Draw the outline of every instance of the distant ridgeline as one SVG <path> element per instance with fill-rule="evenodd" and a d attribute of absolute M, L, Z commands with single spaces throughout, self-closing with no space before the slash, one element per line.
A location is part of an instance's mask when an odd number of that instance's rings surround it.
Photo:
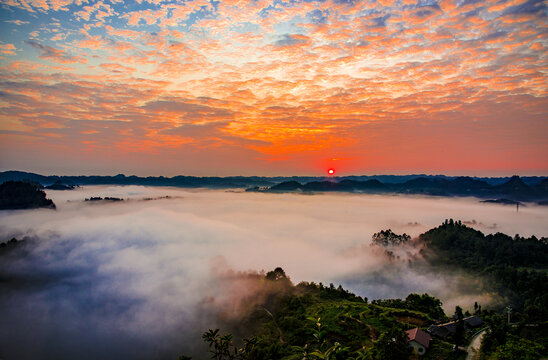
<path fill-rule="evenodd" d="M 325 192 L 332 191 L 383 194 L 381 193 L 417 194 L 441 196 L 472 196 L 485 199 L 490 202 L 513 205 L 521 201 L 533 201 L 543 205 L 548 205 L 548 177 L 542 177 L 481 178 L 463 177 L 451 177 L 440 175 L 406 175 L 402 176 L 390 175 L 358 176 L 339 177 L 328 180 L 323 177 L 250 177 L 239 176 L 229 177 L 195 177 L 191 176 L 157 177 L 144 177 L 119 175 L 113 176 L 48 176 L 16 171 L 0 172 L 0 182 L 11 180 L 25 180 L 42 184 L 48 189 L 59 190 L 69 189 L 79 185 L 132 185 L 155 186 L 170 186 L 192 188 L 239 188 L 261 192 Z"/>
<path fill-rule="evenodd" d="M 373 193 L 377 194 L 384 193 L 415 194 L 442 196 L 473 196 L 481 198 L 496 198 L 496 200 L 488 200 L 492 202 L 515 205 L 518 201 L 536 201 L 542 204 L 548 204 L 548 178 L 539 179 L 536 183 L 527 184 L 519 176 L 514 176 L 503 183 L 494 185 L 485 180 L 476 179 L 469 177 L 444 178 L 424 177 L 419 177 L 400 183 L 384 183 L 376 179 L 361 181 L 346 179 L 337 182 L 333 181 L 315 181 L 302 184 L 296 181 L 286 181 L 271 187 L 262 189 L 256 188 L 248 191 L 277 192 L 324 192 L 331 191 L 350 192 Z"/>
<path fill-rule="evenodd" d="M 42 207 L 55 209 L 55 205 L 52 200 L 46 198 L 45 192 L 41 190 L 39 184 L 21 181 L 6 181 L 0 185 L 0 210 L 17 209 L 21 209 L 42 208 Z"/>

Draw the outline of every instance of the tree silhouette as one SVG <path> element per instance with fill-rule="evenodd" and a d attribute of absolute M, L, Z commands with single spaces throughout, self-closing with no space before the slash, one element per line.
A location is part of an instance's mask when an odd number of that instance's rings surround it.
<path fill-rule="evenodd" d="M 460 306 L 456 306 L 455 310 L 456 322 L 456 328 L 454 338 L 456 347 L 462 344 L 464 340 L 464 334 L 465 332 L 464 325 L 462 308 Z"/>
<path fill-rule="evenodd" d="M 0 184 L 0 209 L 24 209 L 44 207 L 55 208 L 55 206 L 52 200 L 46 198 L 45 192 L 40 189 L 40 185 L 34 183 L 19 181 L 8 181 Z"/>

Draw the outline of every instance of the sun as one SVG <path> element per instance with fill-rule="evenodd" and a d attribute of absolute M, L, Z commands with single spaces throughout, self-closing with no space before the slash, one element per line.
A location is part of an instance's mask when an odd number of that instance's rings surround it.
<path fill-rule="evenodd" d="M 329 175 L 333 175 L 335 172 L 335 170 L 331 168 L 332 169 L 328 169 L 328 173 Z"/>

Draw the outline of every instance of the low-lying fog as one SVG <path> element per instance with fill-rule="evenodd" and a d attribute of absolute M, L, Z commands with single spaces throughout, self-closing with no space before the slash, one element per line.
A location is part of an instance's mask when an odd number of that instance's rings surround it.
<path fill-rule="evenodd" d="M 410 292 L 429 293 L 441 298 L 447 311 L 459 304 L 468 307 L 476 300 L 484 304 L 492 300 L 487 294 L 457 292 L 454 285 L 458 278 L 454 275 L 421 273 L 402 264 L 391 264 L 369 246 L 372 234 L 386 228 L 416 236 L 450 218 L 473 223 L 473 227 L 486 233 L 500 232 L 540 237 L 548 235 L 548 208 L 530 205 L 516 211 L 516 207 L 481 203 L 476 199 L 337 194 L 300 195 L 296 194 L 273 194 L 165 188 L 92 186 L 70 191 L 47 191 L 57 206 L 57 210 L 0 211 L 0 241 L 29 236 L 23 251 L 14 251 L 0 259 L 0 272 L 21 280 L 0 295 L 0 358 L 11 359 L 122 359 L 176 359 L 179 354 L 190 354 L 202 359 L 194 353 L 202 350 L 200 333 L 217 324 L 204 305 L 205 299 L 216 299 L 216 305 L 239 294 L 223 294 L 214 274 L 225 269 L 267 271 L 280 265 L 296 284 L 302 280 L 337 284 L 370 299 L 407 296 Z M 123 202 L 83 202 L 92 196 L 129 198 Z"/>

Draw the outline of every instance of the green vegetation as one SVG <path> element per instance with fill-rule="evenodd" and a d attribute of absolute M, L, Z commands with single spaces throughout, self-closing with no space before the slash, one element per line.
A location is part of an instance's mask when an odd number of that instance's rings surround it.
<path fill-rule="evenodd" d="M 511 305 L 516 311 L 528 313 L 535 312 L 535 321 L 548 321 L 548 264 L 548 238 L 538 239 L 534 236 L 526 238 L 517 235 L 513 238 L 501 233 L 486 235 L 478 231 L 463 225 L 460 221 L 446 220 L 442 225 L 423 234 L 418 238 L 426 244 L 426 249 L 423 253 L 428 262 L 432 265 L 441 269 L 458 269 L 474 275 L 481 275 L 487 278 L 501 295 L 509 299 Z"/>
<path fill-rule="evenodd" d="M 490 267 L 504 266 L 517 268 L 522 267 L 540 268 L 544 269 L 548 268 L 548 238 L 538 239 L 534 236 L 526 238 L 517 235 L 513 238 L 505 234 L 501 233 L 486 235 L 457 221 L 447 220 L 440 226 L 430 230 L 419 236 L 429 249 L 433 250 L 430 254 L 429 261 L 434 264 L 442 263 L 457 267 L 468 268 L 479 272 Z"/>
<path fill-rule="evenodd" d="M 21 181 L 6 181 L 0 185 L 0 210 L 15 209 L 25 209 L 45 207 L 48 208 L 56 208 L 52 200 L 46 198 L 45 192 L 41 190 L 39 185 L 33 183 Z"/>
<path fill-rule="evenodd" d="M 453 345 L 447 342 L 436 340 L 434 340 L 425 355 L 420 359 L 425 360 L 436 360 L 440 359 L 449 360 L 466 360 L 466 352 L 463 351 L 453 352 Z"/>
<path fill-rule="evenodd" d="M 233 321 L 228 321 L 225 326 L 241 340 L 234 344 L 232 334 L 220 335 L 219 330 L 210 330 L 203 335 L 214 359 L 283 359 L 287 360 L 328 359 L 382 360 L 416 358 L 410 351 L 405 330 L 418 326 L 424 330 L 432 323 L 449 320 L 442 309 L 441 301 L 427 294 L 411 294 L 404 299 L 388 299 L 368 301 L 338 286 L 303 282 L 294 286 L 280 267 L 262 276 L 254 276 L 263 302 L 250 304 L 248 311 Z M 517 235 L 513 238 L 501 233 L 487 236 L 458 222 L 447 220 L 442 225 L 423 234 L 411 244 L 409 235 L 397 235 L 389 229 L 381 231 L 373 236 L 373 245 L 388 248 L 400 246 L 424 246 L 422 253 L 427 264 L 438 270 L 457 270 L 484 277 L 491 281 L 500 294 L 512 300 L 514 324 L 509 325 L 502 309 L 482 310 L 481 305 L 474 303 L 474 315 L 482 315 L 488 328 L 481 350 L 482 360 L 537 359 L 548 354 L 548 290 L 548 239 L 524 238 Z M 465 359 L 466 353 L 462 350 L 454 350 L 453 344 L 464 346 L 471 340 L 472 332 L 465 327 L 463 317 L 471 315 L 456 306 L 455 332 L 449 336 L 450 343 L 434 337 L 423 359 Z"/>
<path fill-rule="evenodd" d="M 387 300 L 382 306 L 380 300 L 370 305 L 367 300 L 345 290 L 340 286 L 318 284 L 306 282 L 293 285 L 281 267 L 262 276 L 251 276 L 257 289 L 257 298 L 263 299 L 260 303 L 252 302 L 247 311 L 231 321 L 226 321 L 225 327 L 232 333 L 222 335 L 219 330 L 210 330 L 203 334 L 203 338 L 208 344 L 213 359 L 283 359 L 287 360 L 318 359 L 354 359 L 358 360 L 393 359 L 408 359 L 411 353 L 407 343 L 406 329 L 414 327 L 413 322 L 418 320 L 424 330 L 433 321 L 430 314 L 445 319 L 439 300 L 426 294 L 411 294 L 404 300 Z M 459 359 L 459 353 L 453 353 L 451 344 L 436 339 L 432 341 L 436 351 L 427 359 Z M 401 303 L 405 306 L 390 306 Z"/>
<path fill-rule="evenodd" d="M 372 245 L 382 246 L 385 247 L 392 246 L 396 246 L 407 243 L 411 238 L 410 236 L 406 234 L 400 235 L 396 234 L 390 229 L 386 230 L 381 230 L 380 232 L 376 233 L 372 236 Z"/>
<path fill-rule="evenodd" d="M 524 339 L 513 336 L 502 345 L 496 348 L 495 352 L 487 358 L 494 360 L 512 360 L 516 359 L 529 360 L 539 359 L 543 354 L 544 350 L 542 346 L 534 342 Z"/>
<path fill-rule="evenodd" d="M 440 300 L 427 294 L 420 295 L 416 294 L 409 294 L 405 300 L 395 299 L 373 300 L 372 303 L 380 306 L 403 309 L 415 310 L 427 315 L 430 320 L 445 320 L 446 318 L 442 308 L 442 304 Z"/>
<path fill-rule="evenodd" d="M 430 264 L 441 269 L 456 269 L 487 278 L 499 294 L 507 298 L 512 309 L 510 320 L 512 324 L 508 325 L 508 316 L 503 312 L 509 309 L 494 309 L 498 311 L 483 312 L 483 316 L 489 326 L 481 348 L 482 358 L 490 360 L 515 359 L 537 359 L 548 354 L 548 259 L 548 238 L 538 239 L 534 236 L 527 238 L 517 235 L 513 238 L 501 233 L 486 235 L 464 225 L 459 221 L 446 220 L 442 225 L 423 234 L 419 238 L 427 247 L 423 253 Z M 482 313 L 481 307 L 477 306 L 476 311 Z"/>
<path fill-rule="evenodd" d="M 254 303 L 245 314 L 226 324 L 226 328 L 234 333 L 240 346 L 233 345 L 232 334 L 220 335 L 218 329 L 204 333 L 204 340 L 208 342 L 214 359 L 283 359 L 287 360 L 320 359 L 411 359 L 405 330 L 417 326 L 423 329 L 436 322 L 448 320 L 442 309 L 441 301 L 427 294 L 411 294 L 404 299 L 388 299 L 368 301 L 337 286 L 303 282 L 294 286 L 281 268 L 277 268 L 264 276 L 256 278 L 263 300 L 260 304 Z M 442 225 L 423 234 L 411 244 L 409 235 L 397 235 L 389 229 L 381 231 L 373 236 L 373 245 L 388 248 L 400 246 L 424 246 L 422 253 L 427 265 L 441 271 L 459 271 L 486 278 L 502 296 L 512 301 L 514 323 L 509 326 L 504 309 L 482 310 L 482 305 L 474 304 L 474 314 L 483 316 L 488 328 L 481 351 L 483 360 L 537 359 L 548 354 L 548 272 L 548 239 L 524 238 L 517 235 L 513 238 L 504 234 L 485 235 L 464 225 L 459 221 L 447 220 Z M 455 333 L 449 336 L 451 343 L 434 338 L 423 359 L 465 359 L 465 351 L 452 349 L 454 342 L 465 347 L 473 333 L 466 330 L 462 319 L 470 314 L 457 307 Z"/>
<path fill-rule="evenodd" d="M 484 317 L 489 326 L 481 348 L 481 360 L 502 360 L 519 359 L 534 360 L 548 356 L 548 322 L 534 323 L 528 322 L 522 317 L 520 322 L 508 324 L 506 314 L 492 313 Z"/>

